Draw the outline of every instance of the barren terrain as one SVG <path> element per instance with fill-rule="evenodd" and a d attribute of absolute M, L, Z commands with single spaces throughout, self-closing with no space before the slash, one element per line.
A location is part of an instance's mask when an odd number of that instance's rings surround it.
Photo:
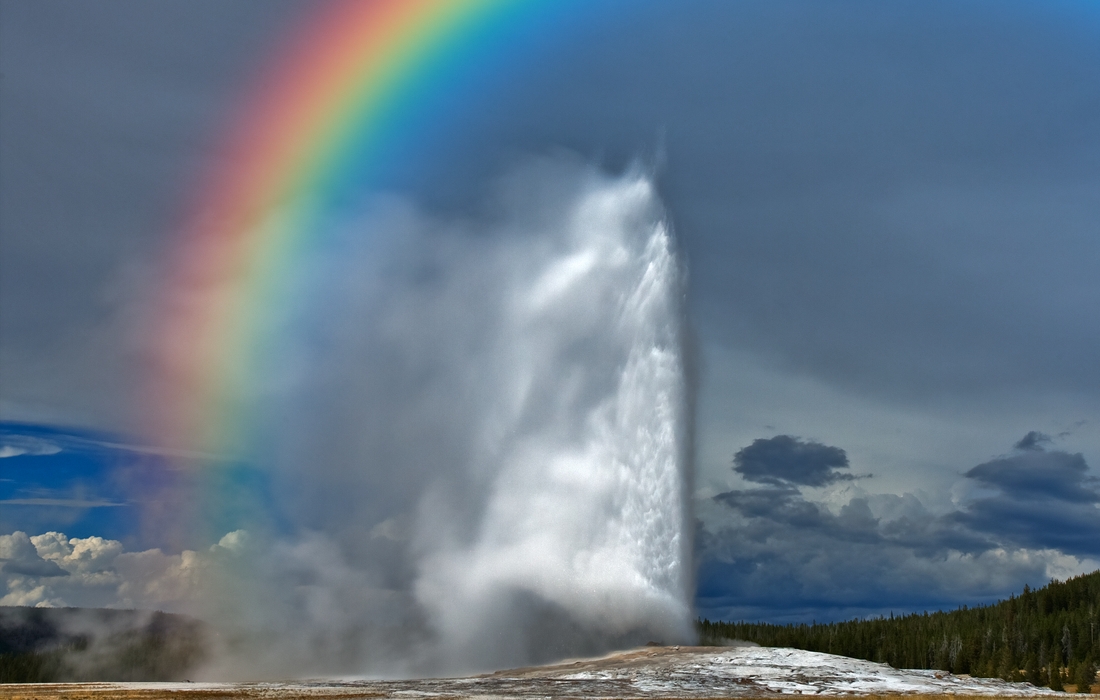
<path fill-rule="evenodd" d="M 0 685 L 0 697 L 97 700 L 175 698 L 179 700 L 225 698 L 401 698 L 411 700 L 422 698 L 679 698 L 759 697 L 781 695 L 856 695 L 868 697 L 903 694 L 914 698 L 954 696 L 1011 697 L 1061 695 L 1048 689 L 999 681 L 956 676 L 938 671 L 898 670 L 882 664 L 795 649 L 742 646 L 738 647 L 649 647 L 592 659 L 573 660 L 552 665 L 511 670 L 463 678 L 403 680 L 320 680 L 273 683 L 99 683 Z"/>

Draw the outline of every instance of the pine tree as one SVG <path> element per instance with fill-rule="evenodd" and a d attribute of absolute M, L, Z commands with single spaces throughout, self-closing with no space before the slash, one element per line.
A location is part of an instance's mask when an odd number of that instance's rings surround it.
<path fill-rule="evenodd" d="M 1015 656 L 1012 652 L 1012 647 L 1006 644 L 1002 648 L 996 672 L 996 676 L 1007 681 L 1016 681 L 1019 674 Z"/>
<path fill-rule="evenodd" d="M 1060 667 L 1056 663 L 1052 661 L 1048 670 L 1050 680 L 1049 682 L 1049 686 L 1052 690 L 1059 691 L 1064 691 L 1064 686 L 1062 682 L 1061 671 Z"/>
<path fill-rule="evenodd" d="M 1096 677 L 1096 668 L 1091 659 L 1087 659 L 1078 665 L 1074 680 L 1077 686 L 1077 693 L 1091 693 L 1091 689 Z"/>
<path fill-rule="evenodd" d="M 1045 680 L 1040 670 L 1040 666 L 1036 654 L 1033 652 L 1028 655 L 1026 666 L 1026 680 L 1034 686 L 1039 687 L 1045 685 Z"/>

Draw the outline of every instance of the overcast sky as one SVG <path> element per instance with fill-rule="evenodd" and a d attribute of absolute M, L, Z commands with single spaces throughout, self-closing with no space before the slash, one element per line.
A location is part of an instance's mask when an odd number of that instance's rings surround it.
<path fill-rule="evenodd" d="M 1100 9 L 1092 1 L 693 1 L 632 3 L 558 30 L 429 135 L 432 154 L 385 173 L 383 186 L 441 217 L 466 215 L 518 160 L 567 152 L 614 175 L 637 159 L 657 167 L 657 185 L 689 269 L 689 308 L 699 359 L 695 484 L 700 615 L 752 619 L 822 619 L 979 602 L 1100 565 Z M 31 465 L 67 465 L 60 454 L 112 469 L 134 452 L 104 445 L 135 439 L 140 410 L 134 317 L 199 173 L 216 158 L 215 137 L 245 88 L 310 3 L 284 0 L 67 2 L 2 0 L 0 32 L 0 414 L 5 422 L 4 499 L 25 501 L 3 509 L 3 535 L 61 530 L 82 537 L 99 534 L 146 548 L 103 510 L 121 497 L 110 491 L 86 494 L 83 508 L 42 505 L 67 477 L 28 477 Z"/>

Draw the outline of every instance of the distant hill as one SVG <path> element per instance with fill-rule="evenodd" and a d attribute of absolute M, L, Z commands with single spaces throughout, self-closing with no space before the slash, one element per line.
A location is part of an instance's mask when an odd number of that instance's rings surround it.
<path fill-rule="evenodd" d="M 193 618 L 159 612 L 127 610 L 66 608 L 0 607 L 0 683 L 78 681 L 160 681 L 179 680 L 204 660 L 208 631 L 204 624 Z"/>
<path fill-rule="evenodd" d="M 699 632 L 703 644 L 719 645 L 735 639 L 771 646 L 791 647 L 887 663 L 896 668 L 937 669 L 959 674 L 1026 682 L 1060 689 L 1067 683 L 1085 688 L 1096 682 L 1096 665 L 1100 658 L 1100 570 L 1061 582 L 1054 581 L 1035 591 L 1025 586 L 1022 594 L 994 604 L 951 611 L 832 623 L 779 625 L 760 623 L 699 621 Z"/>

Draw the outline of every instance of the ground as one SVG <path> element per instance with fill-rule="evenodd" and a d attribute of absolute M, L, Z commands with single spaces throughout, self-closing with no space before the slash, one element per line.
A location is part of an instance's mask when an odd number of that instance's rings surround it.
<path fill-rule="evenodd" d="M 906 694 L 911 700 L 967 696 L 987 698 L 1062 695 L 1048 689 L 924 670 L 897 670 L 883 664 L 794 649 L 743 646 L 737 647 L 648 647 L 592 659 L 572 660 L 552 665 L 511 670 L 463 678 L 404 680 L 323 680 L 276 683 L 101 683 L 0 685 L 0 699 L 106 700 L 172 698 L 179 700 L 208 700 L 216 698 L 343 698 L 397 698 L 413 700 L 424 698 L 483 698 L 489 700 L 541 698 L 679 698 L 762 697 L 782 695 L 856 695 L 868 698 Z"/>

